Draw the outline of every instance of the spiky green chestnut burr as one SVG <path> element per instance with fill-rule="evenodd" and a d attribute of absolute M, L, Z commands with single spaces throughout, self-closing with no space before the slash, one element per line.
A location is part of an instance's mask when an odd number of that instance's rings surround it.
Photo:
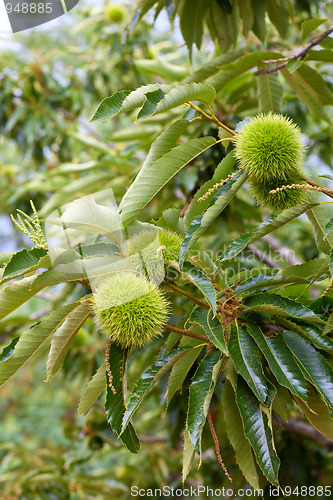
<path fill-rule="evenodd" d="M 130 258 L 134 269 L 140 272 L 145 272 L 153 283 L 157 285 L 161 283 L 165 278 L 165 268 L 170 261 L 178 261 L 178 259 L 182 238 L 176 233 L 170 230 L 165 230 L 159 229 L 155 231 L 144 230 L 131 238 L 128 243 Z"/>
<path fill-rule="evenodd" d="M 95 301 L 94 307 L 97 321 L 101 330 L 111 338 L 111 340 L 130 350 L 142 347 L 152 341 L 161 334 L 163 325 L 167 319 L 169 311 L 168 302 L 160 290 L 152 286 L 146 278 L 131 272 L 120 272 L 106 279 L 96 290 L 94 295 Z"/>
<path fill-rule="evenodd" d="M 306 185 L 306 182 L 301 177 L 297 176 L 298 177 L 293 177 L 286 180 L 273 180 L 270 182 L 263 183 L 251 178 L 249 180 L 251 191 L 259 204 L 267 208 L 271 209 L 273 213 L 277 214 L 286 209 L 308 202 L 308 194 L 305 189 L 298 188 L 281 190 L 273 194 L 269 192 L 283 186 L 296 184 L 299 185 Z"/>
<path fill-rule="evenodd" d="M 245 124 L 238 133 L 235 141 L 236 147 L 236 156 L 240 163 L 241 167 L 247 170 L 250 178 L 255 179 L 263 183 L 275 180 L 285 180 L 301 176 L 303 172 L 301 168 L 303 161 L 304 147 L 302 143 L 302 135 L 300 130 L 296 124 L 290 119 L 279 114 L 268 113 L 268 114 L 260 114 Z"/>

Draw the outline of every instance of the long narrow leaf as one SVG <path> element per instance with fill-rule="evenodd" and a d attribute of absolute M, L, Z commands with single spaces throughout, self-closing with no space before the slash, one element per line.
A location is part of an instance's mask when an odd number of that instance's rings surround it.
<path fill-rule="evenodd" d="M 229 181 L 219 189 L 215 196 L 212 204 L 203 214 L 198 216 L 191 224 L 182 244 L 180 255 L 183 260 L 187 253 L 194 245 L 200 237 L 221 213 L 231 201 L 239 189 L 245 181 L 247 176 L 244 172 L 242 172 Z"/>
<path fill-rule="evenodd" d="M 123 380 L 127 355 L 125 351 L 119 346 L 113 343 L 110 347 L 109 357 L 111 365 L 112 383 L 115 394 L 109 386 L 109 376 L 108 378 L 108 382 L 106 395 L 105 408 L 107 419 L 112 429 L 122 441 L 129 450 L 134 454 L 138 452 L 140 447 L 140 443 L 134 428 L 130 422 L 127 428 L 123 433 L 121 432 L 122 422 L 125 410 Z"/>
<path fill-rule="evenodd" d="M 78 302 L 72 303 L 53 311 L 47 315 L 33 327 L 23 333 L 20 338 L 11 357 L 0 363 L 0 387 L 6 383 L 19 369 L 27 363 L 30 359 L 48 339 L 61 325 L 72 311 L 82 304 L 79 300 Z"/>
<path fill-rule="evenodd" d="M 231 332 L 228 348 L 236 370 L 245 380 L 256 396 L 262 403 L 265 403 L 268 396 L 268 392 L 267 383 L 262 370 L 262 365 L 258 349 L 252 338 L 247 332 L 245 328 L 232 325 Z"/>
<path fill-rule="evenodd" d="M 107 364 L 103 363 L 94 375 L 88 384 L 81 399 L 79 403 L 78 412 L 83 415 L 86 415 L 92 406 L 106 388 L 106 365 Z"/>
<path fill-rule="evenodd" d="M 221 323 L 214 315 L 212 310 L 204 309 L 197 306 L 192 313 L 189 319 L 190 322 L 194 322 L 201 326 L 213 344 L 221 351 L 228 356 L 228 348 L 226 343 L 224 329 Z"/>
<path fill-rule="evenodd" d="M 184 279 L 188 278 L 203 294 L 215 314 L 216 308 L 216 290 L 208 277 L 205 272 L 198 268 L 186 260 L 182 268 L 184 275 L 183 274 Z"/>
<path fill-rule="evenodd" d="M 296 361 L 292 352 L 285 342 L 284 338 L 280 335 L 273 337 L 265 337 L 259 327 L 248 323 L 247 329 L 266 358 L 272 372 L 280 384 L 290 390 L 291 392 L 305 401 L 307 400 L 307 393 L 305 379 Z"/>
<path fill-rule="evenodd" d="M 218 351 L 212 351 L 202 360 L 191 382 L 189 393 L 189 400 L 187 418 L 186 428 L 189 434 L 190 439 L 196 451 L 200 454 L 200 445 L 202 430 L 206 419 L 207 413 L 205 410 L 206 397 L 207 398 L 212 388 L 215 384 L 217 375 L 213 369 L 218 365 L 219 367 L 221 353 Z"/>
<path fill-rule="evenodd" d="M 83 299 L 81 304 L 69 314 L 64 322 L 53 336 L 51 342 L 51 346 L 48 358 L 47 367 L 47 380 L 57 373 L 61 367 L 75 337 L 75 336 L 83 324 L 91 313 L 90 301 Z"/>
<path fill-rule="evenodd" d="M 190 347 L 186 346 L 183 346 L 179 348 L 171 351 L 164 356 L 160 355 L 154 364 L 147 370 L 146 370 L 137 383 L 130 395 L 127 407 L 122 420 L 121 432 L 123 433 L 126 429 L 131 418 L 141 403 L 146 394 L 165 373 L 181 358 L 187 353 Z"/>
<path fill-rule="evenodd" d="M 232 387 L 229 381 L 227 380 L 223 383 L 222 400 L 222 410 L 228 438 L 234 450 L 236 461 L 245 478 L 251 485 L 254 489 L 259 489 L 259 480 L 253 455 L 249 442 L 244 433 L 241 417 L 235 400 L 235 395 Z"/>
<path fill-rule="evenodd" d="M 306 341 L 293 332 L 288 331 L 283 333 L 283 337 L 299 362 L 302 369 L 307 380 L 309 380 L 321 394 L 328 407 L 331 414 L 333 417 L 333 370 L 325 358 L 321 355 Z"/>
<path fill-rule="evenodd" d="M 268 418 L 265 412 L 259 402 L 248 387 L 244 380 L 238 375 L 236 394 L 236 401 L 242 420 L 245 434 L 251 445 L 257 460 L 259 466 L 266 477 L 273 485 L 278 485 L 278 473 L 280 465 L 280 461 L 277 455 L 274 447 L 273 438 Z"/>
<path fill-rule="evenodd" d="M 279 228 L 298 217 L 318 204 L 306 204 L 291 208 L 284 211 L 279 215 L 266 220 L 250 232 L 243 235 L 233 241 L 227 248 L 216 262 L 223 262 L 231 259 L 235 257 L 251 243 L 257 240 Z"/>
<path fill-rule="evenodd" d="M 129 189 L 123 198 L 120 206 L 123 225 L 127 226 L 133 219 L 151 200 L 164 186 L 168 182 L 184 167 L 216 142 L 216 139 L 212 137 L 201 137 L 203 138 L 190 140 L 176 147 L 152 164 L 139 175 Z"/>

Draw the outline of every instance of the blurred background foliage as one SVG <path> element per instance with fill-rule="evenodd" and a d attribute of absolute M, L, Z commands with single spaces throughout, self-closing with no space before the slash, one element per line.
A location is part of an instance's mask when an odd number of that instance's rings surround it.
<path fill-rule="evenodd" d="M 10 225 L 8 215 L 18 209 L 30 212 L 29 200 L 33 200 L 41 216 L 47 216 L 56 208 L 81 196 L 111 187 L 118 203 L 138 171 L 150 145 L 167 123 L 184 114 L 183 109 L 135 123 L 128 114 L 94 125 L 88 121 L 102 98 L 122 89 L 133 89 L 152 82 L 164 83 L 199 81 L 215 84 L 218 94 L 216 113 L 231 127 L 244 118 L 266 108 L 257 87 L 265 83 L 251 71 L 245 71 L 221 85 L 213 71 L 207 70 L 207 61 L 212 60 L 212 68 L 231 62 L 241 54 L 273 49 L 287 55 L 305 42 L 300 37 L 302 22 L 312 18 L 328 19 L 318 28 L 323 32 L 333 21 L 332 2 L 300 0 L 196 1 L 182 0 L 175 2 L 160 0 L 125 4 L 83 2 L 64 20 L 43 30 L 38 29 L 1 40 L 0 67 L 0 137 L 1 215 L 0 239 L 1 251 L 13 251 L 28 242 Z M 90 319 L 80 331 L 60 373 L 47 385 L 39 381 L 44 378 L 46 345 L 36 361 L 0 391 L 0 499 L 41 499 L 78 500 L 85 499 L 128 498 L 131 485 L 139 484 L 141 488 L 181 485 L 181 433 L 186 411 L 186 387 L 174 396 L 168 418 L 165 414 L 165 382 L 154 388 L 136 416 L 136 427 L 143 443 L 142 452 L 134 457 L 121 447 L 106 422 L 103 407 L 96 404 L 87 417 L 80 417 L 75 411 L 85 385 L 103 360 L 105 344 Z M 310 176 L 330 174 L 332 167 L 333 132 L 314 95 L 300 97 L 280 74 L 269 77 L 276 89 L 275 110 L 287 114 L 301 127 L 307 142 L 306 169 Z M 275 422 L 277 450 L 282 462 L 283 483 L 291 486 L 333 484 L 333 448 L 331 443 L 284 428 Z M 255 254 L 251 250 L 233 261 L 229 272 L 265 266 L 257 252 L 273 252 L 276 262 L 295 264 L 318 256 L 310 223 L 303 216 L 260 243 Z M 181 211 L 201 184 L 210 178 L 225 152 L 222 146 L 202 155 L 168 185 L 144 211 L 144 220 L 160 216 L 162 207 Z M 249 193 L 242 189 L 235 200 L 211 226 L 200 250 L 219 251 L 232 238 L 261 221 L 262 215 Z M 9 316 L 0 326 L 0 348 L 25 328 L 34 324 L 45 312 L 57 307 L 70 295 L 73 301 L 83 294 L 79 287 L 69 284 L 44 291 Z M 226 478 L 216 461 L 212 439 L 208 432 L 203 436 L 204 458 L 201 468 L 190 473 L 188 485 L 228 486 Z M 238 469 L 224 429 L 224 420 L 215 421 L 225 463 L 233 466 L 234 488 L 244 486 L 244 478 Z M 162 344 L 159 340 L 139 355 L 133 354 L 128 376 L 130 384 L 145 369 Z M 309 63 L 333 91 L 332 60 L 313 59 Z M 191 137 L 215 134 L 210 125 L 199 120 L 190 125 L 187 133 Z M 186 311 L 186 302 L 177 299 L 174 319 L 180 321 Z M 298 296 L 306 287 L 297 284 L 288 296 Z M 333 38 L 323 41 L 322 48 L 332 49 Z M 327 279 L 318 285 L 318 294 L 328 285 Z M 296 422 L 301 418 L 290 406 L 291 415 Z M 333 300 L 328 297 L 325 307 L 331 312 Z M 192 22 L 195 11 L 197 24 Z M 200 69 L 205 63 L 206 73 Z"/>

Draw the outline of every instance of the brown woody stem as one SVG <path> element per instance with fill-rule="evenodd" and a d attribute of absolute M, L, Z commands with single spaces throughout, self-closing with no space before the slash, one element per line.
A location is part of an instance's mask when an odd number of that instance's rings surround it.
<path fill-rule="evenodd" d="M 209 338 L 206 336 L 198 334 L 189 330 L 187 330 L 171 326 L 172 325 L 164 324 L 163 327 L 165 330 L 183 335 L 194 338 L 200 340 L 204 342 L 209 342 Z"/>

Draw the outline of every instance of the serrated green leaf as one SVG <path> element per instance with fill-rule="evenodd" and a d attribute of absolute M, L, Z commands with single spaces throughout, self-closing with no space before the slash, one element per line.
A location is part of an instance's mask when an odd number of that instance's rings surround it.
<path fill-rule="evenodd" d="M 216 290 L 208 277 L 204 271 L 190 263 L 187 260 L 184 264 L 182 269 L 185 274 L 185 278 L 187 278 L 202 292 L 212 309 L 214 314 L 216 310 Z"/>
<path fill-rule="evenodd" d="M 200 81 L 203 81 L 211 77 L 219 71 L 219 67 L 223 66 L 224 64 L 228 64 L 239 58 L 239 57 L 243 55 L 243 51 L 233 51 L 235 52 L 225 53 L 217 57 L 213 58 L 204 64 L 197 70 L 187 77 L 185 78 L 184 83 L 188 83 Z"/>
<path fill-rule="evenodd" d="M 261 1 L 263 0 L 252 0 L 253 7 L 254 17 L 253 31 L 256 35 L 261 41 L 262 42 L 264 42 L 266 37 L 266 24 L 265 19 L 266 11 L 264 2 Z"/>
<path fill-rule="evenodd" d="M 179 362 L 177 361 L 172 367 L 168 383 L 168 405 L 170 402 L 176 392 L 181 390 L 184 381 L 189 371 L 193 365 L 202 350 L 204 345 L 201 340 L 196 339 L 188 337 L 183 337 L 180 342 L 179 346 L 181 347 L 186 346 L 194 348 L 186 352 Z"/>
<path fill-rule="evenodd" d="M 13 353 L 15 349 L 15 347 L 18 342 L 20 337 L 15 337 L 10 343 L 10 344 L 3 349 L 0 354 L 0 362 L 6 361 L 9 357 L 10 358 Z"/>
<path fill-rule="evenodd" d="M 109 241 L 113 244 L 120 246 L 123 239 L 122 227 L 119 213 L 114 209 L 98 204 L 92 198 L 84 197 L 76 200 L 69 205 L 59 219 L 54 219 L 48 218 L 46 223 L 58 225 L 62 227 L 70 228 L 104 236 Z"/>
<path fill-rule="evenodd" d="M 157 90 L 152 91 L 145 94 L 146 100 L 138 114 L 137 119 L 142 119 L 154 114 L 154 113 L 159 102 L 164 98 L 165 94 L 161 89 L 157 89 Z"/>
<path fill-rule="evenodd" d="M 192 51 L 192 45 L 196 44 L 197 48 L 200 49 L 202 39 L 203 31 L 203 23 L 205 12 L 207 8 L 207 2 L 204 0 L 185 0 L 183 3 L 183 7 L 180 16 L 180 27 L 183 37 L 190 52 L 191 55 Z"/>
<path fill-rule="evenodd" d="M 133 91 L 123 91 L 117 92 L 110 97 L 105 98 L 98 107 L 90 121 L 104 120 L 112 118 L 122 113 L 130 111 L 143 106 L 146 98 L 145 94 L 159 89 L 166 92 L 172 87 L 168 85 L 151 84 L 149 85 L 143 86 Z"/>
<path fill-rule="evenodd" d="M 149 168 L 153 163 L 161 158 L 167 153 L 170 152 L 175 145 L 181 135 L 186 129 L 190 122 L 185 119 L 180 119 L 173 123 L 165 130 L 159 135 L 152 145 L 146 158 L 142 166 L 138 175 L 142 175 L 143 171 Z"/>
<path fill-rule="evenodd" d="M 279 78 L 277 73 L 266 74 L 258 75 L 257 79 L 258 91 L 258 95 L 259 109 L 262 113 L 266 113 L 270 111 L 276 112 L 280 112 L 281 108 L 281 103 L 283 91 L 282 87 L 280 83 Z"/>
<path fill-rule="evenodd" d="M 301 67 L 303 63 L 303 60 L 292 59 L 287 62 L 286 68 L 291 74 L 293 73 Z"/>
<path fill-rule="evenodd" d="M 238 5 L 243 26 L 243 33 L 244 37 L 247 37 L 248 33 L 252 28 L 254 23 L 254 14 L 251 2 L 251 0 L 238 0 Z"/>
<path fill-rule="evenodd" d="M 230 355 L 233 361 L 236 371 L 243 377 L 258 399 L 263 403 L 265 403 L 268 396 L 268 392 L 267 383 L 262 370 L 261 360 L 258 349 L 252 338 L 243 327 L 237 327 L 233 323 L 231 326 L 231 333 L 228 346 Z"/>
<path fill-rule="evenodd" d="M 306 340 L 312 344 L 316 348 L 324 350 L 330 353 L 333 353 L 333 340 L 329 337 L 323 333 L 322 328 L 319 328 L 313 325 L 307 324 L 303 322 L 296 320 L 289 320 L 283 319 L 282 323 L 288 330 L 292 330 L 300 335 Z"/>
<path fill-rule="evenodd" d="M 319 45 L 325 49 L 329 49 L 329 50 L 333 49 L 333 38 L 329 36 L 328 36 L 321 40 L 319 44 Z"/>
<path fill-rule="evenodd" d="M 232 387 L 229 381 L 227 380 L 223 383 L 222 400 L 222 412 L 226 427 L 227 436 L 234 450 L 236 461 L 245 478 L 254 489 L 259 489 L 259 480 L 250 444 L 247 438 L 245 437 L 241 418 L 235 399 L 235 395 Z"/>
<path fill-rule="evenodd" d="M 187 429 L 185 429 L 184 434 L 183 458 L 182 474 L 182 478 L 183 482 L 184 483 L 191 469 L 195 453 L 195 450 L 188 433 Z"/>
<path fill-rule="evenodd" d="M 130 422 L 123 433 L 121 432 L 122 426 L 122 421 L 125 411 L 124 394 L 124 390 L 126 390 L 124 376 L 126 368 L 127 353 L 119 346 L 113 343 L 110 346 L 109 358 L 112 377 L 112 384 L 115 391 L 115 395 L 107 383 L 107 386 L 105 408 L 107 419 L 112 429 L 122 441 L 129 450 L 131 452 L 135 454 L 139 451 L 140 443 L 133 426 Z M 109 380 L 108 374 L 106 379 Z"/>
<path fill-rule="evenodd" d="M 228 355 L 228 348 L 225 339 L 225 335 L 223 327 L 221 323 L 214 315 L 212 310 L 205 309 L 198 307 L 193 310 L 193 311 L 189 319 L 190 322 L 194 322 L 201 326 L 204 330 L 211 341 L 217 348 L 225 354 Z"/>
<path fill-rule="evenodd" d="M 294 395 L 294 398 L 300 408 L 311 424 L 323 435 L 329 439 L 333 441 L 333 420 L 325 404 L 320 397 L 310 385 L 308 387 L 308 400 L 307 404 L 303 404 L 305 403 Z"/>
<path fill-rule="evenodd" d="M 326 237 L 330 232 L 333 228 L 333 219 L 332 217 L 326 225 L 325 226 L 323 235 L 325 239 Z"/>
<path fill-rule="evenodd" d="M 320 270 L 322 270 L 325 265 L 327 265 L 327 258 L 316 258 L 302 264 L 298 264 L 287 267 L 280 271 L 281 275 L 288 277 L 289 276 L 293 276 L 301 278 L 305 278 L 309 279 L 316 275 Z"/>
<path fill-rule="evenodd" d="M 328 104 L 333 105 L 333 95 L 320 73 L 305 63 L 303 63 L 301 67 L 292 74 L 284 67 L 281 72 L 289 85 L 296 93 L 299 99 L 307 105 L 310 111 L 316 118 L 323 119 L 330 123 L 330 119 L 323 107 Z"/>
<path fill-rule="evenodd" d="M 288 25 L 289 17 L 289 8 L 287 0 L 265 0 L 266 10 L 270 19 L 278 31 L 282 38 L 285 38 L 287 34 L 289 23 Z"/>
<path fill-rule="evenodd" d="M 247 329 L 266 358 L 272 372 L 280 384 L 288 389 L 294 394 L 306 401 L 307 399 L 307 393 L 305 380 L 301 370 L 299 368 L 292 352 L 288 347 L 281 335 L 277 335 L 276 337 L 265 337 L 258 326 L 250 324 L 248 324 Z"/>
<path fill-rule="evenodd" d="M 324 233 L 325 229 L 328 223 L 328 217 L 326 207 L 322 206 L 319 206 L 312 209 L 307 212 L 307 216 L 312 225 L 314 231 L 316 242 L 318 249 L 328 255 L 331 253 L 333 246 L 333 235 L 329 235 L 329 231 L 325 237 Z"/>
<path fill-rule="evenodd" d="M 272 411 L 275 412 L 282 417 L 285 422 L 288 422 L 289 416 L 289 408 L 293 406 L 293 400 L 290 392 L 286 388 L 282 386 L 274 379 L 274 386 L 276 387 L 277 391 L 273 401 L 272 407 Z M 297 398 L 301 401 L 303 400 Z"/>
<path fill-rule="evenodd" d="M 235 291 L 237 295 L 247 292 L 247 293 L 262 289 L 265 291 L 270 288 L 278 288 L 282 286 L 280 285 L 286 284 L 307 283 L 308 281 L 307 279 L 295 276 L 281 276 L 280 272 L 276 269 L 274 274 L 271 273 L 267 275 L 265 274 L 260 274 L 256 276 L 255 275 L 237 285 Z"/>
<path fill-rule="evenodd" d="M 287 344 L 292 351 L 299 362 L 304 373 L 305 378 L 310 381 L 321 394 L 328 407 L 330 413 L 333 417 L 333 371 L 331 367 L 324 357 L 317 352 L 310 344 L 293 332 L 289 331 L 282 334 Z"/>
<path fill-rule="evenodd" d="M 212 39 L 217 41 L 219 45 L 221 52 L 227 52 L 230 48 L 234 40 L 234 25 L 235 17 L 227 14 L 221 5 L 221 0 L 212 0 L 210 3 L 208 12 L 206 18 L 206 23 L 209 29 L 210 35 Z"/>
<path fill-rule="evenodd" d="M 61 326 L 52 337 L 50 350 L 47 363 L 47 381 L 58 372 L 61 367 L 75 337 L 75 336 L 83 324 L 91 313 L 91 297 L 87 296 L 86 298 L 81 299 L 81 304 L 69 314 Z"/>
<path fill-rule="evenodd" d="M 259 51 L 244 55 L 233 62 L 225 64 L 220 67 L 220 71 L 213 76 L 208 82 L 218 91 L 223 88 L 233 80 L 253 68 L 257 66 L 264 60 L 277 59 L 283 57 L 282 53 L 267 51 Z"/>
<path fill-rule="evenodd" d="M 1 252 L 0 253 L 0 265 L 4 264 L 10 261 L 13 256 L 14 256 L 16 252 L 7 253 Z"/>
<path fill-rule="evenodd" d="M 187 83 L 185 84 L 180 84 L 171 89 L 157 105 L 154 115 L 165 112 L 178 106 L 184 104 L 189 101 L 199 101 L 209 105 L 213 102 L 216 96 L 216 92 L 214 88 L 210 85 L 206 83 Z"/>
<path fill-rule="evenodd" d="M 31 272 L 37 269 L 39 265 L 41 259 L 47 255 L 47 250 L 40 248 L 34 248 L 30 250 L 24 249 L 20 251 L 15 253 L 11 258 L 4 270 L 3 279 L 10 279 L 21 275 L 27 272 Z"/>
<path fill-rule="evenodd" d="M 245 434 L 251 445 L 255 455 L 258 464 L 268 481 L 275 485 L 278 485 L 278 473 L 280 465 L 280 461 L 277 455 L 274 447 L 273 438 L 267 415 L 258 401 L 242 378 L 238 375 L 236 393 L 236 401 L 242 420 Z"/>
<path fill-rule="evenodd" d="M 121 433 L 125 432 L 129 422 L 135 412 L 140 405 L 147 393 L 166 372 L 180 359 L 189 351 L 190 347 L 186 346 L 182 346 L 169 352 L 163 356 L 163 350 L 154 364 L 147 370 L 143 374 L 136 384 L 129 397 L 129 400 L 122 420 Z"/>
<path fill-rule="evenodd" d="M 193 247 L 196 242 L 226 207 L 232 200 L 237 192 L 246 180 L 247 175 L 242 172 L 231 179 L 223 186 L 222 186 L 214 196 L 214 200 L 206 211 L 195 218 L 191 223 L 187 233 L 181 246 L 180 255 L 180 262 L 184 259 L 189 250 Z"/>
<path fill-rule="evenodd" d="M 206 355 L 199 365 L 193 378 L 189 390 L 189 398 L 186 428 L 189 434 L 190 439 L 196 451 L 200 453 L 200 446 L 202 430 L 205 423 L 209 404 L 207 408 L 207 398 L 212 397 L 211 390 L 215 385 L 218 374 L 216 372 L 221 363 L 220 357 L 221 353 L 218 351 L 213 351 Z"/>
<path fill-rule="evenodd" d="M 312 19 L 306 20 L 302 22 L 301 27 L 301 39 L 303 43 L 311 32 L 312 33 L 314 30 L 327 21 L 327 19 L 324 19 L 314 18 Z"/>
<path fill-rule="evenodd" d="M 89 411 L 94 403 L 100 396 L 106 388 L 106 365 L 104 362 L 96 372 L 86 387 L 83 395 L 79 402 L 78 413 L 82 415 L 86 415 Z"/>
<path fill-rule="evenodd" d="M 19 369 L 27 363 L 30 359 L 48 339 L 61 325 L 66 319 L 71 312 L 82 303 L 79 301 L 59 308 L 43 317 L 37 324 L 26 331 L 21 335 L 13 353 L 10 358 L 0 363 L 0 387 L 4 385 Z"/>
<path fill-rule="evenodd" d="M 110 97 L 105 98 L 100 104 L 94 114 L 90 121 L 103 120 L 114 117 L 118 113 L 122 106 L 126 98 L 132 92 L 128 90 L 124 90 L 122 91 L 117 91 Z"/>
<path fill-rule="evenodd" d="M 194 159 L 215 143 L 217 139 L 210 137 L 203 137 L 199 139 L 192 139 L 175 147 L 161 158 L 157 160 L 146 168 L 142 173 L 138 175 L 133 183 L 123 198 L 119 208 L 121 211 L 122 225 L 127 226 L 133 219 L 151 200 L 164 186 L 170 180 L 185 166 Z"/>
<path fill-rule="evenodd" d="M 185 66 L 175 65 L 164 59 L 135 59 L 135 66 L 138 70 L 161 77 L 165 79 L 180 81 L 184 79 L 188 76 L 189 72 L 189 68 Z"/>
<path fill-rule="evenodd" d="M 310 309 L 300 303 L 273 293 L 259 293 L 246 298 L 243 303 L 245 308 L 257 312 L 263 312 L 274 315 L 289 316 L 295 318 L 303 319 L 320 322 L 324 321 Z"/>
<path fill-rule="evenodd" d="M 8 285 L 0 291 L 0 320 L 2 319 L 15 310 L 44 288 L 48 286 L 64 282 L 67 280 L 61 274 L 52 269 L 40 274 L 34 275 Z"/>
<path fill-rule="evenodd" d="M 232 242 L 217 260 L 216 263 L 227 261 L 235 257 L 251 243 L 257 240 L 279 228 L 298 217 L 318 204 L 307 204 L 305 205 L 300 205 L 284 211 L 279 215 L 266 220 L 250 232 L 244 234 Z"/>
<path fill-rule="evenodd" d="M 333 62 L 333 51 L 329 49 L 324 49 L 322 50 L 309 50 L 305 58 L 305 61 L 314 61 L 329 62 Z"/>

